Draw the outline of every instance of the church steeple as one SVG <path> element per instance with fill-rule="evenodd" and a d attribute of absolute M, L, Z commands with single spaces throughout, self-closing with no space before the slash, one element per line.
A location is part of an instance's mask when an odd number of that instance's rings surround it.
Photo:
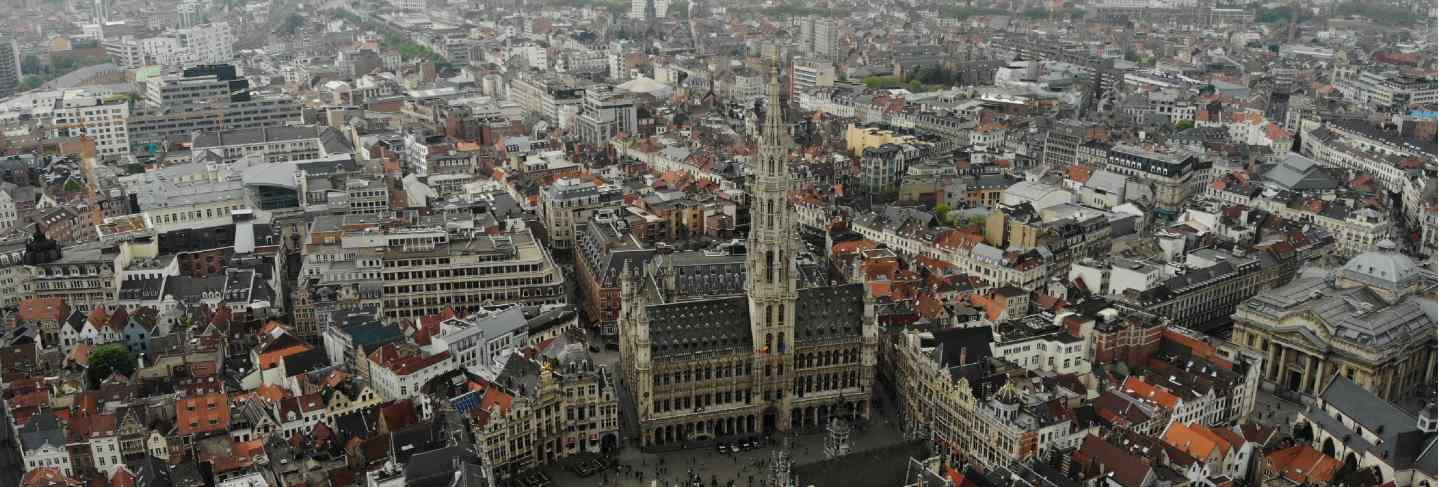
<path fill-rule="evenodd" d="M 759 142 L 758 164 L 753 169 L 755 177 L 751 186 L 751 228 L 747 243 L 746 289 L 750 314 L 752 339 L 755 347 L 753 369 L 756 375 L 751 394 L 767 404 L 763 430 L 789 431 L 791 423 L 790 415 L 794 380 L 793 347 L 797 293 L 793 275 L 796 237 L 788 197 L 791 183 L 787 155 L 789 136 L 783 121 L 783 108 L 780 98 L 780 63 L 777 52 L 770 60 L 770 80 L 765 118 Z"/>
<path fill-rule="evenodd" d="M 747 252 L 748 256 L 747 288 L 753 297 L 758 291 L 779 294 L 794 294 L 794 283 L 790 276 L 790 263 L 794 257 L 790 250 L 793 236 L 788 200 L 788 192 L 791 184 L 787 158 L 789 135 L 784 123 L 780 92 L 780 63 L 777 52 L 769 60 L 771 78 L 768 87 L 768 99 L 762 131 L 759 142 L 759 158 L 751 193 L 751 230 L 749 235 Z"/>

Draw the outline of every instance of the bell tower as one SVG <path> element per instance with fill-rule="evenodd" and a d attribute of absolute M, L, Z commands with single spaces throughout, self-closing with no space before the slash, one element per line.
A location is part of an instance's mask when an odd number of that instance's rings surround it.
<path fill-rule="evenodd" d="M 621 308 L 617 321 L 623 371 L 629 384 L 627 391 L 632 397 L 638 409 L 637 414 L 642 419 L 648 419 L 655 413 L 651 411 L 652 377 L 651 348 L 649 324 L 648 303 L 643 285 L 644 271 L 642 264 L 631 268 L 631 261 L 625 260 L 620 271 L 621 291 Z"/>
<path fill-rule="evenodd" d="M 746 277 L 745 286 L 749 305 L 754 353 L 752 397 L 760 400 L 762 431 L 788 431 L 790 427 L 790 409 L 792 385 L 795 302 L 797 298 L 796 283 L 793 276 L 795 235 L 788 198 L 791 183 L 787 159 L 789 136 L 783 120 L 783 107 L 781 103 L 780 64 L 778 49 L 771 54 L 767 105 L 759 143 L 759 156 L 751 189 L 751 229 L 747 240 Z"/>

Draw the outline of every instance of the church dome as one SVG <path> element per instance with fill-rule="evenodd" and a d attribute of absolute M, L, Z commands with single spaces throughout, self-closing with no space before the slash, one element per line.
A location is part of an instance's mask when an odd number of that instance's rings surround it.
<path fill-rule="evenodd" d="M 1418 276 L 1418 267 L 1412 259 L 1395 251 L 1395 244 L 1387 239 L 1377 244 L 1377 250 L 1359 254 L 1346 263 L 1342 271 L 1346 277 L 1366 284 L 1380 286 L 1391 290 L 1405 287 Z"/>

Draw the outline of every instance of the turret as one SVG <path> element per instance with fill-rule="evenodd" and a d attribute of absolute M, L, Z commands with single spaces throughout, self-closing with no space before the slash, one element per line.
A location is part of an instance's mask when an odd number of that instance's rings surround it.
<path fill-rule="evenodd" d="M 1422 432 L 1426 434 L 1435 434 L 1437 427 L 1437 404 L 1431 401 L 1421 412 L 1417 420 L 1417 428 Z"/>

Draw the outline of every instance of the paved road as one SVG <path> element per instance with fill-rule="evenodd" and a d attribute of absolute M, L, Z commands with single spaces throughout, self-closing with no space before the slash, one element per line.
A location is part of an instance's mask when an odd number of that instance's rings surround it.
<path fill-rule="evenodd" d="M 1278 427 L 1281 433 L 1288 435 L 1291 431 L 1291 426 L 1295 423 L 1298 413 L 1304 409 L 1304 404 L 1295 400 L 1281 397 L 1262 389 L 1257 392 L 1255 407 L 1249 419 L 1257 423 Z"/>
<path fill-rule="evenodd" d="M 626 447 L 618 456 L 621 463 L 641 472 L 638 478 L 632 475 L 621 477 L 612 470 L 582 479 L 554 465 L 544 470 L 557 487 L 606 485 L 620 487 L 682 486 L 688 472 L 695 472 L 708 487 L 713 479 L 722 487 L 733 481 L 735 486 L 749 487 L 753 475 L 755 484 L 759 486 L 769 472 L 766 463 L 772 456 L 775 445 L 737 454 L 720 454 L 712 448 L 693 449 L 653 454 Z M 857 452 L 890 446 L 903 441 L 899 426 L 878 418 L 865 431 L 852 433 L 852 450 Z M 827 435 L 822 432 L 791 437 L 791 457 L 796 466 L 825 460 L 824 447 Z"/>

